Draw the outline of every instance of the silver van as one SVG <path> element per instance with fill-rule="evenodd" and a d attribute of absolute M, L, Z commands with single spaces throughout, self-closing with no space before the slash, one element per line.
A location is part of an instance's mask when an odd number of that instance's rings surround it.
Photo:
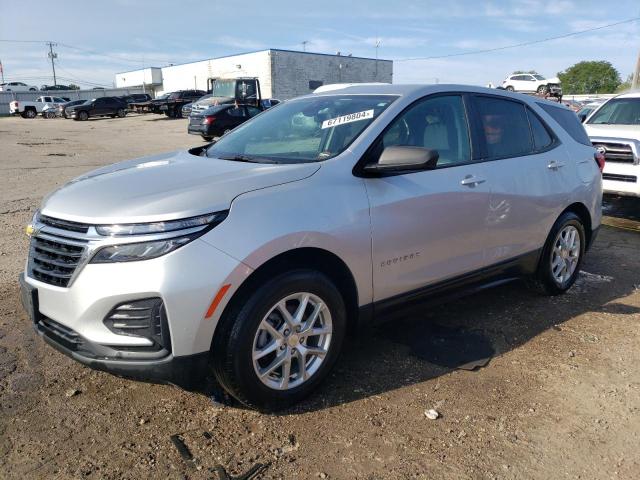
<path fill-rule="evenodd" d="M 25 271 L 21 278 L 23 302 L 39 334 L 54 347 L 88 366 L 117 374 L 180 384 L 197 372 L 212 369 L 221 385 L 240 401 L 258 409 L 278 409 L 297 402 L 316 388 L 334 365 L 348 330 L 403 315 L 424 303 L 526 277 L 547 295 L 561 294 L 571 287 L 601 223 L 602 165 L 575 114 L 565 107 L 514 93 L 457 85 L 355 85 L 301 97 L 275 106 L 207 146 L 118 163 L 76 178 L 46 198 L 26 231 L 32 237 Z"/>

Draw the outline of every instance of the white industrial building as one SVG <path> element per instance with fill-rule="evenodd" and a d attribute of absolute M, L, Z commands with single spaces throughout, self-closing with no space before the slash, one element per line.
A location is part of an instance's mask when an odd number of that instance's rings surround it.
<path fill-rule="evenodd" d="M 338 54 L 334 55 L 274 49 L 260 51 L 216 58 L 159 68 L 153 67 L 116 74 L 115 82 L 117 88 L 138 87 L 144 86 L 145 90 L 156 95 L 166 92 L 191 89 L 207 90 L 208 78 L 216 78 L 257 77 L 260 81 L 262 97 L 284 100 L 309 93 L 319 86 L 334 83 L 380 82 L 391 83 L 393 74 L 393 61 L 387 60 L 347 56 Z"/>

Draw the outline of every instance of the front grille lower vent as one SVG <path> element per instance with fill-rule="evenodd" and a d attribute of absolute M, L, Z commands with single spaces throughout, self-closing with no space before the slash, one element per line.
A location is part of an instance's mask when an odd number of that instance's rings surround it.
<path fill-rule="evenodd" d="M 636 183 L 637 181 L 637 176 L 629 175 L 615 174 L 607 173 L 603 173 L 603 180 L 609 180 L 627 182 L 632 183 Z"/>
<path fill-rule="evenodd" d="M 170 343 L 166 311 L 161 298 L 149 298 L 149 299 L 137 300 L 123 303 L 116 306 L 107 316 L 104 320 L 104 323 L 109 330 L 119 335 L 124 335 L 148 338 L 154 342 L 154 346 L 158 349 L 163 348 L 170 352 Z"/>
<path fill-rule="evenodd" d="M 68 349 L 75 352 L 83 350 L 84 341 L 82 337 L 73 330 L 65 326 L 46 317 L 42 317 L 37 325 L 42 332 L 51 339 Z"/>
<path fill-rule="evenodd" d="M 28 268 L 29 276 L 42 282 L 61 287 L 67 287 L 83 255 L 85 247 L 74 244 L 63 238 L 53 237 L 42 237 L 34 236 L 31 240 Z"/>

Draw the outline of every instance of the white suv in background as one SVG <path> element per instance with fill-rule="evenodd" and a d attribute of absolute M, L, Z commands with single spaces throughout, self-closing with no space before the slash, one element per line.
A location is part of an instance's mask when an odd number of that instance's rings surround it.
<path fill-rule="evenodd" d="M 625 196 L 640 197 L 640 92 L 619 95 L 609 100 L 593 112 L 587 119 L 584 125 L 589 136 L 595 148 L 605 156 L 606 162 L 603 174 L 603 189 L 605 193 L 617 194 Z"/>
<path fill-rule="evenodd" d="M 560 84 L 560 80 L 556 77 L 547 80 L 544 76 L 537 74 L 515 74 L 506 78 L 503 82 L 502 87 L 507 90 L 512 91 L 526 93 L 536 93 L 544 95 L 549 94 L 555 97 L 562 97 L 562 90 Z"/>
<path fill-rule="evenodd" d="M 24 304 L 38 333 L 55 348 L 91 367 L 115 373 L 182 383 L 200 367 L 211 368 L 221 385 L 244 404 L 263 409 L 283 408 L 303 398 L 315 389 L 335 364 L 347 330 L 404 315 L 418 306 L 527 276 L 549 295 L 565 293 L 575 281 L 584 255 L 596 236 L 601 220 L 601 176 L 594 149 L 576 115 L 570 109 L 537 98 L 463 85 L 374 85 L 346 87 L 293 99 L 254 117 L 210 145 L 123 162 L 82 175 L 46 197 L 27 230 L 32 240 L 21 283 Z M 307 122 L 293 122 L 301 115 Z"/>
<path fill-rule="evenodd" d="M 21 82 L 9 82 L 5 83 L 0 83 L 0 92 L 19 92 L 38 91 L 38 87 L 31 85 L 31 86 Z"/>

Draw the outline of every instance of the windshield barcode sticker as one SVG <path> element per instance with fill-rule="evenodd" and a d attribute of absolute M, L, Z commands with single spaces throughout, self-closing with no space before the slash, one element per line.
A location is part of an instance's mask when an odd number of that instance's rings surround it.
<path fill-rule="evenodd" d="M 344 124 L 367 119 L 373 118 L 374 112 L 373 108 L 372 110 L 363 111 L 350 114 L 342 116 L 327 120 L 323 121 L 321 128 L 324 129 Z"/>

